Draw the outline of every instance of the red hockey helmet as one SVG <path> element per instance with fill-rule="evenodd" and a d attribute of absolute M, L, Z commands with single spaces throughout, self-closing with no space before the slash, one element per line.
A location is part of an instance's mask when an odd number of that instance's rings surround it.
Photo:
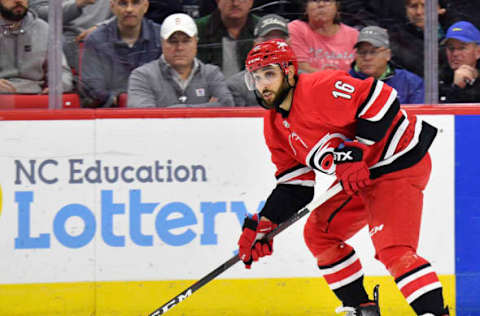
<path fill-rule="evenodd" d="M 295 68 L 295 76 L 298 72 L 297 58 L 288 44 L 282 39 L 271 39 L 273 40 L 266 41 L 256 45 L 251 49 L 247 56 L 245 63 L 245 68 L 248 70 L 245 73 L 245 83 L 249 90 L 255 90 L 255 82 L 253 74 L 254 71 L 270 65 L 278 65 L 286 77 L 288 73 L 288 66 L 292 64 Z"/>
<path fill-rule="evenodd" d="M 289 64 L 293 64 L 295 68 L 295 75 L 297 75 L 298 70 L 298 66 L 296 57 L 289 45 L 283 39 L 273 39 L 258 44 L 253 47 L 248 54 L 245 65 L 248 72 L 252 72 L 271 64 L 278 64 L 284 73 L 287 76 Z"/>

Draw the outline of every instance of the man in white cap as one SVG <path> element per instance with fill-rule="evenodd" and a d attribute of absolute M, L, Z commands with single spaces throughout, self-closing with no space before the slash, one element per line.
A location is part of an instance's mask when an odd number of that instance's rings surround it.
<path fill-rule="evenodd" d="M 253 45 L 272 39 L 282 39 L 288 41 L 289 37 L 288 26 L 288 20 L 276 14 L 269 14 L 262 17 L 256 25 L 254 31 L 255 40 Z M 227 84 L 234 98 L 235 106 L 259 106 L 255 93 L 247 88 L 244 77 L 246 72 L 244 70 L 233 75 L 227 79 Z"/>
<path fill-rule="evenodd" d="M 233 98 L 226 84 L 225 79 L 219 67 L 203 63 L 196 58 L 197 53 L 198 33 L 196 24 L 190 16 L 182 13 L 169 15 L 164 21 L 161 28 L 161 36 L 163 53 L 160 58 L 136 69 L 130 74 L 128 92 L 128 107 L 142 108 L 147 107 L 197 107 L 234 106 Z"/>
<path fill-rule="evenodd" d="M 390 61 L 392 56 L 388 34 L 386 30 L 377 26 L 367 26 L 360 31 L 358 39 L 354 47 L 356 48 L 355 59 L 349 72 L 354 78 L 364 79 L 370 77 L 383 81 L 397 90 L 399 100 L 401 104 L 420 104 L 424 103 L 424 83 L 422 78 L 415 74 L 404 69 L 396 68 Z"/>
<path fill-rule="evenodd" d="M 450 26 L 443 42 L 446 48 L 446 53 L 448 62 L 448 66 L 443 67 L 440 73 L 439 92 L 440 102 L 445 103 L 471 103 L 480 102 L 480 81 L 479 77 L 480 65 L 480 32 L 471 22 L 461 21 Z"/>

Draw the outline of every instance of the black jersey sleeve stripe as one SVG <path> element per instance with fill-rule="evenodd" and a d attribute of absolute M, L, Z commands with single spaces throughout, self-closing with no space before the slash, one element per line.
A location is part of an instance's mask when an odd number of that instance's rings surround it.
<path fill-rule="evenodd" d="M 365 107 L 369 102 L 372 97 L 373 93 L 374 94 L 378 81 L 375 79 L 372 84 L 370 88 L 370 90 L 368 95 L 364 102 L 361 104 L 356 113 L 356 117 L 358 117 L 361 112 L 362 112 Z"/>
<path fill-rule="evenodd" d="M 276 224 L 280 224 L 286 220 L 312 200 L 314 192 L 314 188 L 297 185 L 278 184 L 267 199 L 264 206 L 260 212 L 260 216 L 264 216 Z"/>
<path fill-rule="evenodd" d="M 404 154 L 393 161 L 392 163 L 370 169 L 371 178 L 374 179 L 380 177 L 381 175 L 393 172 L 407 168 L 414 165 L 420 161 L 426 154 L 432 143 L 437 133 L 437 129 L 433 126 L 422 120 L 422 129 L 419 136 L 419 140 L 417 144 L 410 150 Z"/>
<path fill-rule="evenodd" d="M 300 164 L 293 167 L 277 175 L 276 178 L 277 180 L 288 174 L 298 170 L 307 167 L 304 165 Z"/>
<path fill-rule="evenodd" d="M 385 114 L 381 120 L 377 121 L 370 121 L 365 119 L 359 118 L 357 119 L 356 136 L 360 137 L 360 138 L 376 142 L 380 141 L 386 134 L 392 123 L 396 115 L 400 110 L 400 103 L 397 97 Z"/>
<path fill-rule="evenodd" d="M 388 139 L 381 155 L 379 161 L 384 159 L 387 153 L 387 151 L 391 143 L 393 138 L 396 134 L 399 128 L 405 119 L 406 119 L 404 115 L 402 115 L 402 117 L 398 120 L 397 124 L 393 127 L 392 131 L 391 131 Z"/>

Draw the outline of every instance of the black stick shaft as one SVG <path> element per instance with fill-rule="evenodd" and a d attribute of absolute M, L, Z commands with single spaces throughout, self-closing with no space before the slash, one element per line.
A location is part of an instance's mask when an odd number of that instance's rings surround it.
<path fill-rule="evenodd" d="M 235 255 L 211 272 L 199 280 L 166 303 L 148 315 L 151 316 L 155 316 L 162 315 L 181 302 L 190 296 L 196 291 L 225 271 L 240 261 L 239 255 Z M 316 199 L 312 200 L 309 204 L 289 218 L 289 219 L 282 223 L 274 230 L 267 234 L 264 238 L 271 239 L 284 230 L 318 207 L 333 196 L 342 190 L 341 184 L 338 183 Z"/>

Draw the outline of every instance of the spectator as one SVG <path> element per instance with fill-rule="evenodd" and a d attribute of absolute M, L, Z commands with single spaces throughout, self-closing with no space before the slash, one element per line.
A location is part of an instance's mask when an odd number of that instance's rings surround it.
<path fill-rule="evenodd" d="M 78 70 L 78 52 L 79 48 L 78 43 L 82 41 L 96 26 L 112 16 L 109 0 L 63 0 L 63 21 L 64 49 L 68 64 L 73 68 Z M 30 0 L 31 7 L 43 20 L 48 20 L 48 8 L 49 0 Z"/>
<path fill-rule="evenodd" d="M 225 78 L 217 66 L 203 63 L 196 58 L 198 39 L 198 32 L 194 20 L 188 15 L 180 13 L 171 15 L 164 20 L 161 29 L 162 46 L 163 52 L 161 57 L 134 70 L 129 78 L 128 97 L 128 107 L 195 107 L 234 106 L 233 98 L 225 82 Z"/>
<path fill-rule="evenodd" d="M 47 67 L 48 55 L 47 56 L 48 44 L 48 23 L 37 18 L 35 14 L 28 9 L 28 0 L 0 0 L 0 93 L 48 93 Z M 62 75 L 63 91 L 69 91 L 72 87 L 72 74 L 67 65 L 65 57 L 62 55 L 63 72 Z"/>
<path fill-rule="evenodd" d="M 452 24 L 460 20 L 469 19 L 474 16 L 479 16 L 480 8 L 474 1 L 468 0 L 438 0 L 438 3 L 441 9 L 440 13 L 438 17 L 438 21 L 441 26 L 440 32 L 441 31 L 443 35 L 443 30 L 445 30 Z M 379 17 L 380 25 L 388 29 L 395 27 L 401 27 L 408 23 L 409 19 L 406 14 L 406 4 L 409 0 L 398 0 L 394 1 L 388 0 L 370 0 L 375 8 L 377 8 Z M 423 7 L 419 7 L 418 9 L 423 9 Z"/>
<path fill-rule="evenodd" d="M 390 61 L 391 57 L 391 53 L 388 34 L 386 30 L 377 26 L 369 26 L 362 29 L 359 35 L 357 43 L 355 46 L 356 50 L 356 55 L 355 60 L 349 73 L 356 78 L 364 79 L 368 77 L 373 77 L 386 83 L 396 89 L 398 93 L 397 96 L 401 104 L 420 104 L 424 103 L 424 83 L 422 78 L 404 69 L 397 69 Z"/>
<path fill-rule="evenodd" d="M 87 102 L 89 106 L 102 106 L 106 107 L 117 106 L 117 99 L 118 95 L 127 91 L 128 78 L 132 70 L 142 65 L 158 58 L 161 54 L 160 25 L 144 17 L 149 5 L 148 0 L 111 0 L 111 8 L 115 16 L 113 20 L 99 27 L 86 38 L 81 68 L 81 89 L 91 99 Z"/>
<path fill-rule="evenodd" d="M 305 14 L 303 18 L 299 20 L 295 20 L 289 23 L 289 30 L 291 41 L 291 46 L 297 56 L 299 65 L 299 70 L 305 72 L 313 72 L 326 69 L 338 69 L 347 71 L 354 59 L 354 46 L 357 40 L 358 34 L 357 30 L 340 22 L 340 2 L 333 0 L 307 0 L 305 4 Z"/>
<path fill-rule="evenodd" d="M 480 102 L 480 81 L 479 77 L 480 65 L 480 32 L 471 22 L 462 21 L 454 24 L 448 29 L 447 34 L 444 41 L 448 63 L 440 72 L 439 93 L 441 103 L 457 103 Z"/>
<path fill-rule="evenodd" d="M 254 30 L 255 40 L 255 45 L 267 40 L 278 38 L 288 41 L 288 21 L 279 15 L 273 14 L 270 14 L 263 16 L 257 24 Z M 236 106 L 259 106 L 255 92 L 248 89 L 245 83 L 245 69 L 227 79 L 227 84 L 233 96 L 234 100 Z"/>
<path fill-rule="evenodd" d="M 392 53 L 393 55 L 392 60 L 401 67 L 406 69 L 422 77 L 424 72 L 424 25 L 425 21 L 424 0 L 405 0 L 405 10 L 408 21 L 406 24 L 397 24 L 389 29 Z M 442 38 L 444 34 L 443 28 L 439 25 L 438 39 Z M 440 16 L 446 13 L 445 9 L 439 6 L 438 10 L 439 16 Z"/>
<path fill-rule="evenodd" d="M 199 45 L 198 58 L 204 62 L 219 66 L 222 70 L 226 78 L 244 69 L 244 62 L 248 52 L 253 47 L 254 27 L 260 18 L 250 13 L 250 10 L 253 4 L 254 0 L 217 0 L 218 8 L 211 14 L 196 20 L 199 32 Z"/>

